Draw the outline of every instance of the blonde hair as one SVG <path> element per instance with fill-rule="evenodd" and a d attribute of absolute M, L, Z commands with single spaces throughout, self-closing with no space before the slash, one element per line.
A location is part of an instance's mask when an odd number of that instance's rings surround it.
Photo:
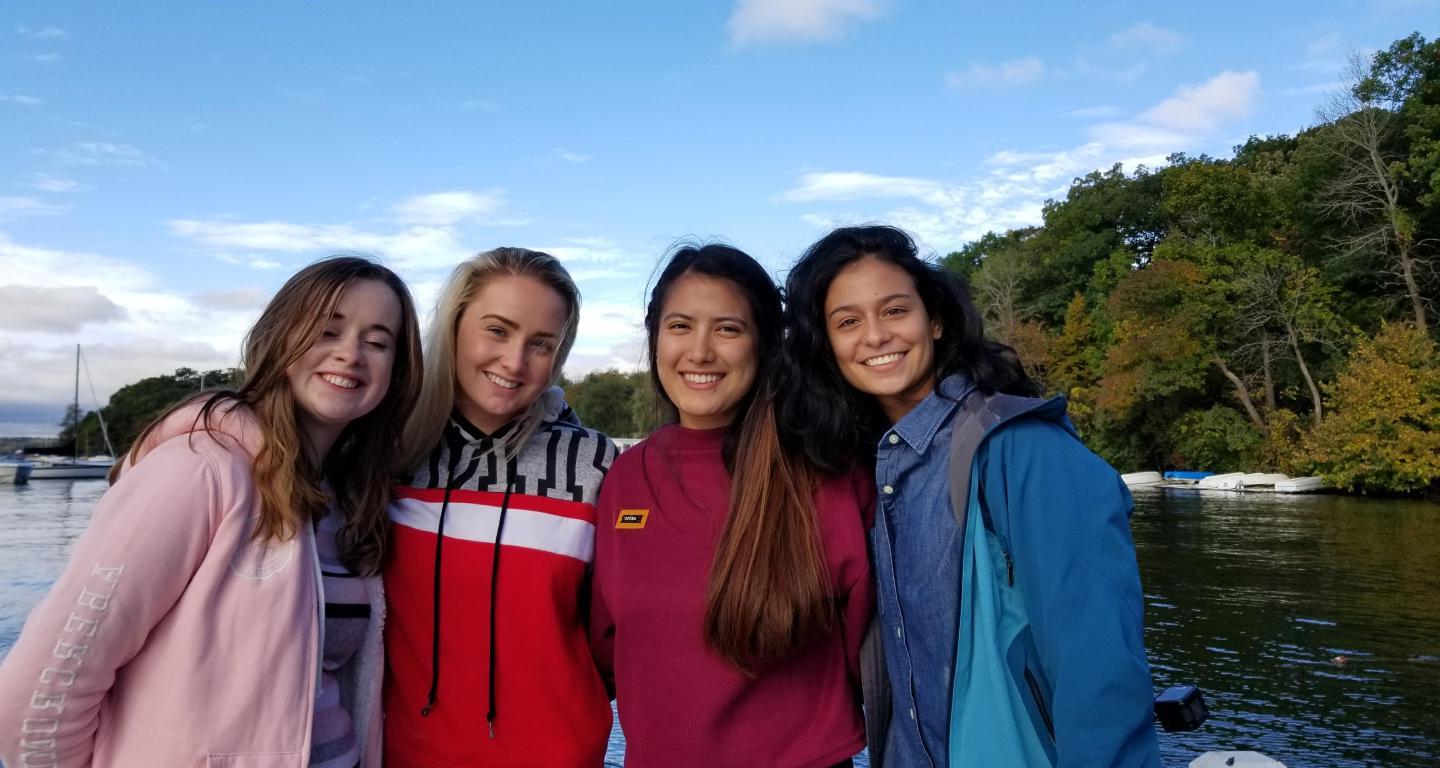
<path fill-rule="evenodd" d="M 466 308 L 487 282 L 497 277 L 510 276 L 531 278 L 554 290 L 566 304 L 567 316 L 557 344 L 548 388 L 558 382 L 577 333 L 581 298 L 578 288 L 558 259 L 546 253 L 515 247 L 502 247 L 481 253 L 459 264 L 443 286 L 425 338 L 424 384 L 403 438 L 403 467 L 413 469 L 426 459 L 436 444 L 454 408 L 456 379 L 455 366 L 455 342 L 459 320 Z M 503 449 L 506 458 L 515 457 L 540 425 L 544 399 L 542 392 L 503 439 Z"/>

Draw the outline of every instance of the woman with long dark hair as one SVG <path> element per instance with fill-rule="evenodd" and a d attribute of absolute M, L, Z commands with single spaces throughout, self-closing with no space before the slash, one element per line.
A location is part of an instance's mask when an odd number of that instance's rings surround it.
<path fill-rule="evenodd" d="M 15 766 L 307 765 L 329 767 L 380 766 L 383 595 L 379 573 L 387 544 L 386 505 L 400 434 L 420 384 L 420 352 L 415 311 L 407 288 L 391 270 L 362 258 L 339 256 L 302 269 L 277 292 L 245 339 L 239 389 L 202 393 L 158 419 L 137 439 L 50 594 L 35 609 L 0 671 L 0 763 Z"/>
<path fill-rule="evenodd" d="M 651 293 L 645 320 L 651 382 L 674 421 L 618 457 L 600 492 L 591 624 L 592 645 L 617 701 L 630 766 L 829 766 L 847 763 L 864 745 L 858 689 L 858 648 L 873 602 L 861 517 L 874 495 L 865 476 L 849 473 L 826 475 L 813 471 L 802 456 L 783 448 L 774 415 L 782 316 L 779 292 L 763 267 L 738 249 L 715 244 L 678 247 L 671 255 Z"/>
<path fill-rule="evenodd" d="M 866 701 L 872 765 L 1152 766 L 1160 764 L 1151 711 L 1151 683 L 1143 645 L 1142 598 L 1128 522 L 1132 502 L 1116 473 L 1081 444 L 1066 418 L 1064 398 L 1042 401 L 1012 349 L 985 338 L 981 320 L 959 278 L 919 258 L 910 236 L 890 226 L 838 228 L 810 247 L 789 274 L 786 348 L 793 386 L 781 391 L 780 417 L 814 465 L 833 471 L 872 467 L 879 492 L 871 538 L 879 608 L 875 628 L 880 651 L 867 659 Z"/>

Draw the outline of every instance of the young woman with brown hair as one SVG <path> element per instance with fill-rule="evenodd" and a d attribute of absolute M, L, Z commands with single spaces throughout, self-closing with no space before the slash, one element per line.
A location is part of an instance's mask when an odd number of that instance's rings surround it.
<path fill-rule="evenodd" d="M 676 421 L 618 457 L 599 494 L 591 625 L 592 645 L 617 701 L 627 744 L 626 766 L 829 766 L 847 763 L 865 745 L 858 693 L 858 648 L 873 602 L 861 516 L 873 495 L 868 478 L 857 475 L 821 478 L 781 444 L 773 408 L 782 321 L 780 294 L 764 269 L 744 252 L 722 245 L 683 246 L 673 253 L 652 291 L 645 320 L 652 385 Z"/>
<path fill-rule="evenodd" d="M 413 305 L 404 284 L 390 270 L 362 258 L 342 257 L 318 262 L 297 273 L 276 294 L 246 338 L 239 389 L 202 394 L 157 420 L 138 438 L 53 589 L 35 610 L 0 671 L 0 762 L 14 766 L 153 765 L 379 766 L 380 758 L 381 628 L 384 604 L 378 574 L 387 544 L 385 507 L 400 431 L 419 388 L 419 342 Z"/>

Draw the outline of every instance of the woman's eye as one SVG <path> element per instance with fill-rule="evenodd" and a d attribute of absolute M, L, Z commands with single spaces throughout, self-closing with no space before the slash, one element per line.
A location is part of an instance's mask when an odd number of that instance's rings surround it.
<path fill-rule="evenodd" d="M 674 331 L 681 331 L 688 330 L 690 326 L 686 323 L 680 322 L 673 322 L 667 326 L 667 330 Z"/>
<path fill-rule="evenodd" d="M 904 314 L 907 310 L 906 307 L 892 307 L 886 310 L 885 314 L 888 316 L 895 316 Z"/>
<path fill-rule="evenodd" d="M 742 331 L 738 326 L 728 325 L 723 325 L 716 328 L 717 332 L 730 336 L 739 335 Z"/>
<path fill-rule="evenodd" d="M 369 347 L 378 351 L 385 351 L 389 349 L 388 343 L 382 340 L 372 339 L 365 342 Z"/>
<path fill-rule="evenodd" d="M 507 334 L 506 329 L 500 326 L 488 326 L 486 329 L 490 334 L 498 338 L 504 338 Z"/>
<path fill-rule="evenodd" d="M 848 317 L 840 320 L 836 325 L 837 328 L 848 328 L 858 324 L 858 320 L 852 317 Z"/>
<path fill-rule="evenodd" d="M 322 331 L 322 338 L 335 338 L 339 336 L 338 332 L 332 329 L 327 328 Z"/>
<path fill-rule="evenodd" d="M 531 346 L 542 351 L 551 351 L 554 349 L 554 345 L 552 341 L 547 339 L 536 339 L 531 341 Z"/>

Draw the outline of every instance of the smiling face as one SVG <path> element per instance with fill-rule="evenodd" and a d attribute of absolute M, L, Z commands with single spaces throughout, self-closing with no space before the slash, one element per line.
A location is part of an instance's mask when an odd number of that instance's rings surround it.
<path fill-rule="evenodd" d="M 486 433 L 493 433 L 531 406 L 550 384 L 556 354 L 568 315 L 566 302 L 555 290 L 534 278 L 505 275 L 488 279 L 471 298 L 458 319 L 455 342 L 456 408 L 465 419 Z"/>
<path fill-rule="evenodd" d="M 875 397 L 892 423 L 904 416 L 933 390 L 935 373 L 934 342 L 942 336 L 939 324 L 930 318 L 909 274 L 897 266 L 868 256 L 848 265 L 837 274 L 826 293 L 824 306 L 826 331 L 841 374 L 851 386 Z"/>
<path fill-rule="evenodd" d="M 681 426 L 693 429 L 713 429 L 727 426 L 733 422 L 741 404 L 755 382 L 758 360 L 758 349 L 752 312 L 748 301 L 732 281 L 687 272 L 674 280 L 663 303 L 658 324 L 655 363 L 661 386 L 676 408 Z"/>
<path fill-rule="evenodd" d="M 390 287 L 378 280 L 362 279 L 350 283 L 344 290 L 330 318 L 323 324 L 320 336 L 286 371 L 299 422 L 308 444 L 317 457 L 323 457 L 349 423 L 370 413 L 384 398 L 389 388 L 394 364 L 397 335 L 402 321 L 400 301 Z"/>

